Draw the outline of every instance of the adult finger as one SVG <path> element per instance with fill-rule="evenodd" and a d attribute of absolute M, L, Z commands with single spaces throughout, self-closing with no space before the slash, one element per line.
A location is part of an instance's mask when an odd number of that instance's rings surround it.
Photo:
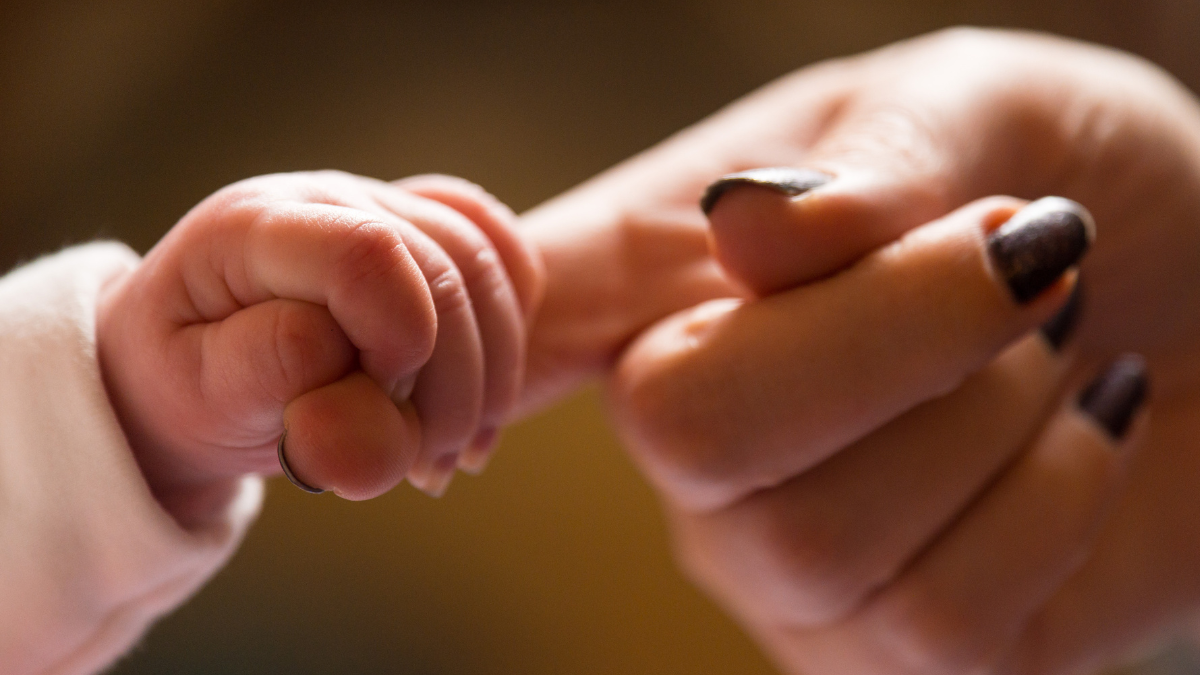
<path fill-rule="evenodd" d="M 608 372 L 623 348 L 641 332 L 665 316 L 710 299 L 746 294 L 731 281 L 710 256 L 706 221 L 695 202 L 705 186 L 727 172 L 798 161 L 852 87 L 856 76 L 845 62 L 827 62 L 792 74 L 731 105 L 708 119 L 522 215 L 521 232 L 536 242 L 547 270 L 546 294 L 531 329 L 530 361 L 521 412 L 538 410 L 595 376 Z"/>
<path fill-rule="evenodd" d="M 309 488 L 331 491 L 346 499 L 355 500 L 369 499 L 388 491 L 402 480 L 417 456 L 420 446 L 420 425 L 412 405 L 402 404 L 398 407 L 373 379 L 361 372 L 356 372 L 326 386 L 315 389 L 290 402 L 284 412 L 285 435 L 279 448 L 280 461 L 290 468 L 292 479 Z"/>
<path fill-rule="evenodd" d="M 1009 198 L 979 201 L 911 233 L 830 279 L 751 303 L 710 303 L 673 317 L 644 335 L 619 364 L 613 383 L 614 405 L 625 437 L 650 477 L 681 507 L 702 510 L 719 508 L 753 491 L 778 484 L 811 467 L 915 405 L 953 390 L 1015 339 L 1052 316 L 1068 298 L 1076 276 L 1071 270 L 1086 250 L 1093 234 L 1090 218 L 1082 207 L 1066 200 L 1046 199 L 1027 206 Z"/>
<path fill-rule="evenodd" d="M 818 625 L 834 622 L 853 611 L 866 597 L 887 583 L 967 506 L 1028 443 L 1054 411 L 1072 363 L 1071 355 L 1055 351 L 1041 334 L 1023 339 L 966 381 L 953 393 L 921 405 L 808 471 L 776 487 L 761 490 L 719 511 L 696 513 L 675 509 L 673 519 L 679 558 L 693 576 L 739 614 L 759 624 Z"/>
<path fill-rule="evenodd" d="M 1151 402 L 1152 424 L 1137 422 L 1131 434 L 1145 433 L 1147 444 L 1134 466 L 1117 508 L 1107 522 L 1089 559 L 1027 623 L 1002 672 L 1026 675 L 1097 672 L 1114 663 L 1136 658 L 1192 622 L 1197 585 L 1196 570 L 1198 529 L 1194 519 L 1179 516 L 1194 507 L 1197 460 L 1190 443 L 1177 440 L 1192 438 L 1195 418 L 1191 401 L 1175 407 L 1162 398 Z M 1180 461 L 1160 461 L 1163 452 L 1177 454 Z M 1194 636 L 1197 632 L 1185 630 L 1179 635 Z M 1160 373 L 1151 361 L 1152 377 Z"/>
<path fill-rule="evenodd" d="M 1078 146 L 1087 147 L 1086 128 L 1062 111 L 1087 108 L 1073 87 L 1047 91 L 1056 78 L 1030 78 L 1031 73 L 1044 71 L 1047 54 L 1062 54 L 1052 67 L 1063 71 L 1062 79 L 1069 81 L 1076 69 L 1085 76 L 1097 68 L 1072 68 L 1082 57 L 1108 63 L 1115 69 L 1126 70 L 1132 66 L 1104 51 L 1030 36 L 1001 36 L 984 31 L 955 29 L 860 57 L 856 71 L 858 86 L 801 160 L 793 164 L 732 174 L 710 185 L 701 203 L 711 219 L 716 254 L 728 271 L 762 295 L 829 275 L 904 232 L 972 200 L 993 194 L 1031 196 L 1064 187 L 1066 197 L 1077 196 L 1060 176 Z M 1014 49 L 1019 42 L 1028 42 L 1029 50 Z"/>
<path fill-rule="evenodd" d="M 1027 453 L 918 560 L 859 613 L 835 628 L 817 631 L 798 640 L 795 648 L 807 651 L 806 664 L 816 672 L 872 672 L 925 673 L 993 672 L 1006 666 L 1013 646 L 1028 620 L 1085 560 L 1107 512 L 1120 490 L 1134 443 L 1126 434 L 1146 395 L 1146 368 L 1140 357 L 1126 356 L 1117 360 L 1050 422 Z M 873 660 L 850 666 L 845 657 L 859 643 L 873 646 L 858 652 Z"/>

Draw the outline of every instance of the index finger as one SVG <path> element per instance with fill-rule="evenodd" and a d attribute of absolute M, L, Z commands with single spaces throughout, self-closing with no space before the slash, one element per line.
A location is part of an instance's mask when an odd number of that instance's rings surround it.
<path fill-rule="evenodd" d="M 758 489 L 775 485 L 809 468 L 894 417 L 924 401 L 948 393 L 1017 338 L 1051 317 L 1066 302 L 1077 277 L 1071 270 L 1086 250 L 1092 237 L 1090 218 L 1082 207 L 1066 200 L 1042 200 L 1022 209 L 1022 202 L 1005 197 L 980 201 L 914 231 L 831 279 L 746 304 L 717 301 L 674 316 L 648 333 L 629 350 L 618 368 L 612 393 L 625 436 L 648 473 L 683 509 L 715 509 Z"/>

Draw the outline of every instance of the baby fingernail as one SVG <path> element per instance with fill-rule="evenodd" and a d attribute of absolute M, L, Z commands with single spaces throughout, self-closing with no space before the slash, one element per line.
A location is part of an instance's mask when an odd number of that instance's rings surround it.
<path fill-rule="evenodd" d="M 1074 288 L 1066 303 L 1055 316 L 1041 326 L 1040 331 L 1046 340 L 1055 351 L 1061 351 L 1063 346 L 1071 336 L 1079 320 L 1082 301 L 1082 279 L 1078 279 Z"/>
<path fill-rule="evenodd" d="M 470 446 L 459 459 L 458 466 L 464 471 L 473 475 L 477 475 L 483 472 L 491 458 L 499 437 L 499 429 L 491 428 L 485 428 L 480 431 L 472 442 Z"/>
<path fill-rule="evenodd" d="M 436 498 L 443 496 L 453 479 L 459 458 L 459 453 L 451 453 L 442 456 L 435 460 L 431 468 L 430 476 L 423 490 L 430 496 Z"/>
<path fill-rule="evenodd" d="M 1059 279 L 1064 272 L 1078 263 L 1094 239 L 1095 226 L 1090 213 L 1080 204 L 1063 198 L 1047 197 L 1031 203 L 988 236 L 987 244 L 992 261 L 1019 303 L 1027 303 Z"/>
<path fill-rule="evenodd" d="M 285 442 L 287 434 L 286 428 L 280 438 L 277 445 L 277 450 L 278 460 L 284 475 L 295 486 L 305 492 L 312 494 L 322 494 L 324 490 L 310 486 L 295 476 L 286 458 L 285 447 Z"/>
<path fill-rule="evenodd" d="M 726 175 L 709 185 L 700 201 L 700 207 L 706 215 L 711 213 L 722 196 L 731 189 L 740 186 L 757 186 L 769 188 L 792 197 L 798 196 L 830 182 L 834 177 L 814 170 L 785 167 L 755 169 Z"/>
<path fill-rule="evenodd" d="M 1135 354 L 1127 354 L 1118 358 L 1099 376 L 1081 392 L 1078 402 L 1079 408 L 1093 419 L 1116 441 L 1124 437 L 1134 416 L 1145 400 L 1148 389 L 1147 367 L 1144 358 Z"/>

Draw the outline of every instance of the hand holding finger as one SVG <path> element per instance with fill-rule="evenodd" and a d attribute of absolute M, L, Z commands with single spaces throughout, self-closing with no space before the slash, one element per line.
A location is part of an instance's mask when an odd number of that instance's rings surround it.
<path fill-rule="evenodd" d="M 975 203 L 913 232 L 830 279 L 743 305 L 725 303 L 700 307 L 667 320 L 638 340 L 621 362 L 614 381 L 614 403 L 627 440 L 651 477 L 682 507 L 702 510 L 720 507 L 752 491 L 777 484 L 801 472 L 913 406 L 954 389 L 1020 335 L 1052 317 L 1067 301 L 1076 276 L 1069 272 L 1089 246 L 1093 231 L 1087 211 L 1065 200 L 1044 200 L 1023 208 L 1019 201 L 993 199 Z"/>

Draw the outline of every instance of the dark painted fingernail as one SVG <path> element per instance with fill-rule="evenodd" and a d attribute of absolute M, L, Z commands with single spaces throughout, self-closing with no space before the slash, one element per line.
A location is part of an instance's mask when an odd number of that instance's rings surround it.
<path fill-rule="evenodd" d="M 732 188 L 747 185 L 766 187 L 792 197 L 798 196 L 830 182 L 834 176 L 813 170 L 784 167 L 755 169 L 726 175 L 709 185 L 700 201 L 700 207 L 706 215 L 711 213 L 722 196 Z"/>
<path fill-rule="evenodd" d="M 1064 345 L 1071 336 L 1079 320 L 1083 300 L 1082 295 L 1082 278 L 1076 280 L 1076 285 L 1066 303 L 1055 316 L 1041 326 L 1040 330 L 1042 335 L 1055 351 L 1061 351 Z"/>
<path fill-rule="evenodd" d="M 298 488 L 305 492 L 312 494 L 322 494 L 325 490 L 313 487 L 302 481 L 296 477 L 287 461 L 285 453 L 285 441 L 287 434 L 286 428 L 278 441 L 277 449 L 278 460 L 284 474 L 289 481 Z"/>
<path fill-rule="evenodd" d="M 1029 204 L 988 237 L 988 249 L 994 263 L 1019 303 L 1027 303 L 1055 282 L 1070 268 L 1078 263 L 1093 242 L 1095 229 L 1091 215 L 1083 206 L 1070 200 L 1056 197 L 1047 197 Z"/>
<path fill-rule="evenodd" d="M 1078 407 L 1095 420 L 1116 441 L 1124 437 L 1134 416 L 1145 400 L 1148 390 L 1147 366 L 1144 358 L 1135 354 L 1126 354 L 1115 360 L 1105 371 L 1083 390 L 1079 398 Z"/>

